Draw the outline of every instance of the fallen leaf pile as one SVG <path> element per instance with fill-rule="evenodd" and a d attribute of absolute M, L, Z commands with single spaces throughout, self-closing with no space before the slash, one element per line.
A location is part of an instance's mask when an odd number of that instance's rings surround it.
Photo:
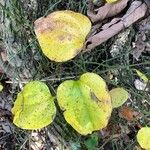
<path fill-rule="evenodd" d="M 97 9 L 89 9 L 88 14 L 89 17 L 94 24 L 91 35 L 87 40 L 85 44 L 85 48 L 84 51 L 90 50 L 94 48 L 120 32 L 121 31 L 128 27 L 143 17 L 144 17 L 147 11 L 147 6 L 146 4 L 141 2 L 141 1 L 132 1 L 128 9 L 124 15 L 119 16 L 126 7 L 127 9 L 127 5 L 129 2 L 129 0 L 120 0 L 120 1 L 110 4 L 107 3 L 103 6 Z M 92 6 L 91 6 L 92 8 L 94 7 Z M 111 20 L 109 19 L 112 18 Z"/>

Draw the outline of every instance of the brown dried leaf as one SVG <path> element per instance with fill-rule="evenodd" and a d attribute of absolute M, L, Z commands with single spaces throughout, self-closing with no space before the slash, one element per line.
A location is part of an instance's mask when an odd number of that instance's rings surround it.
<path fill-rule="evenodd" d="M 42 135 L 42 131 L 41 133 L 39 132 L 32 132 L 31 135 L 31 139 L 32 139 L 30 143 L 30 145 L 32 149 L 33 150 L 44 150 L 45 137 Z"/>
<path fill-rule="evenodd" d="M 147 6 L 149 9 L 150 12 L 150 1 L 148 0 L 144 0 L 144 1 L 147 5 Z"/>
<path fill-rule="evenodd" d="M 106 128 L 105 128 L 100 131 L 102 135 L 103 138 L 109 137 L 111 135 L 116 135 L 120 136 L 122 134 L 121 131 L 121 126 L 120 128 L 119 124 L 114 124 L 114 123 L 110 121 Z"/>
<path fill-rule="evenodd" d="M 128 0 L 120 0 L 116 3 L 111 4 L 107 3 L 103 6 L 96 10 L 97 12 L 96 14 L 91 11 L 88 11 L 88 16 L 91 18 L 92 22 L 96 22 L 101 21 L 107 18 L 114 16 L 118 14 L 126 7 L 128 2 L 130 1 Z"/>
<path fill-rule="evenodd" d="M 7 60 L 7 55 L 5 51 L 1 52 L 0 54 L 3 61 L 4 62 L 8 61 Z"/>
<path fill-rule="evenodd" d="M 133 44 L 133 51 L 131 53 L 136 60 L 138 61 L 143 52 L 150 51 L 150 44 L 147 42 L 146 41 L 147 38 L 146 33 L 150 28 L 150 17 L 147 18 L 141 21 L 137 24 L 137 26 L 139 30 L 137 34 L 136 35 L 135 40 Z"/>
<path fill-rule="evenodd" d="M 131 5 L 125 15 L 121 18 L 115 18 L 110 22 L 106 24 L 101 27 L 101 31 L 98 33 L 89 37 L 85 44 L 86 49 L 85 51 L 89 50 L 96 47 L 97 46 L 106 41 L 110 38 L 117 34 L 122 30 L 128 27 L 140 19 L 145 16 L 147 9 L 147 7 L 145 3 L 142 3 L 138 1 L 135 1 L 131 3 Z"/>
<path fill-rule="evenodd" d="M 138 120 L 141 116 L 142 115 L 138 112 L 129 107 L 123 107 L 119 113 L 119 116 L 122 118 L 126 119 L 127 121 L 131 121 Z"/>
<path fill-rule="evenodd" d="M 137 21 L 141 18 L 145 16 L 147 9 L 147 8 L 146 4 L 139 1 L 134 1 L 129 8 L 127 12 L 122 18 L 123 23 L 126 28 L 128 27 Z"/>
<path fill-rule="evenodd" d="M 144 53 L 146 46 L 144 41 L 140 40 L 141 39 L 139 36 L 138 41 L 135 42 L 135 47 L 132 52 L 131 54 L 132 54 L 134 58 L 138 61 L 143 51 Z"/>
<path fill-rule="evenodd" d="M 96 47 L 97 46 L 106 41 L 110 38 L 117 34 L 123 29 L 124 29 L 123 23 L 122 22 L 118 22 L 120 23 L 117 23 L 113 25 L 107 29 L 106 30 L 102 30 L 102 31 L 96 34 L 91 37 L 89 37 L 87 41 L 86 40 L 87 46 L 86 45 L 87 50 L 89 50 Z"/>

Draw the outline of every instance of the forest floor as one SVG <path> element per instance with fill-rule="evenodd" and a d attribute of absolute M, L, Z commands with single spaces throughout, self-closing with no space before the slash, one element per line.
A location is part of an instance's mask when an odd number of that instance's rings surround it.
<path fill-rule="evenodd" d="M 61 150 L 85 150 L 135 150 L 140 148 L 136 138 L 136 135 L 139 129 L 144 126 L 150 126 L 150 96 L 149 83 L 146 83 L 136 74 L 135 69 L 142 71 L 145 76 L 150 77 L 150 16 L 148 15 L 117 35 L 88 52 L 80 54 L 70 61 L 63 63 L 58 63 L 51 61 L 42 53 L 34 32 L 34 21 L 40 17 L 48 14 L 56 10 L 72 10 L 87 15 L 87 1 L 85 0 L 80 1 L 76 0 L 14 0 L 0 0 L 0 68 L 0 82 L 4 89 L 0 93 L 0 149 L 9 150 Z M 121 107 L 114 109 L 108 125 L 105 129 L 86 136 L 82 136 L 75 131 L 72 127 L 68 125 L 62 116 L 58 111 L 54 122 L 49 126 L 37 131 L 29 131 L 20 129 L 12 123 L 13 115 L 12 117 L 11 108 L 12 108 L 17 95 L 26 83 L 32 80 L 39 80 L 45 82 L 49 87 L 52 94 L 55 94 L 58 86 L 61 82 L 70 79 L 78 79 L 84 72 L 93 72 L 98 74 L 105 79 L 109 89 L 116 87 L 123 87 L 129 92 L 130 97 L 126 103 Z M 117 54 L 113 54 L 114 47 L 117 47 Z"/>

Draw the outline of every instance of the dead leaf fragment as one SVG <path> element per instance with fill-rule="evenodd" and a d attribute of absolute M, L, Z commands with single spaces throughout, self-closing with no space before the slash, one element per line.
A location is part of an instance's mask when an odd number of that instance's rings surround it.
<path fill-rule="evenodd" d="M 104 20 L 105 19 L 116 15 L 122 11 L 127 5 L 127 3 L 130 1 L 128 0 L 121 0 L 113 4 L 106 3 L 105 5 L 96 10 L 97 11 L 95 15 L 93 12 L 89 11 L 88 10 L 88 15 L 91 19 L 93 23 Z"/>
<path fill-rule="evenodd" d="M 135 146 L 133 150 L 142 150 L 140 147 L 136 146 Z"/>
<path fill-rule="evenodd" d="M 141 116 L 142 115 L 138 112 L 134 110 L 130 107 L 127 107 L 125 106 L 120 110 L 119 115 L 120 117 L 126 119 L 127 121 L 131 121 L 138 120 Z"/>
<path fill-rule="evenodd" d="M 139 30 L 135 37 L 135 41 L 133 43 L 133 49 L 131 53 L 133 56 L 137 61 L 141 58 L 140 57 L 142 54 L 147 52 L 150 51 L 150 46 L 148 42 L 147 41 L 147 36 L 146 34 L 150 28 L 150 16 L 148 17 L 147 18 L 143 20 L 138 23 L 137 22 L 137 26 Z"/>
<path fill-rule="evenodd" d="M 128 10 L 124 16 L 120 18 L 115 18 L 110 22 L 109 22 L 101 27 L 100 30 L 100 32 L 96 33 L 95 34 L 90 36 L 87 40 L 85 44 L 86 49 L 85 51 L 91 50 L 92 49 L 104 42 L 111 38 L 112 37 L 117 34 L 124 29 L 128 27 L 143 17 L 144 17 L 147 11 L 147 7 L 146 4 L 138 1 L 133 1 L 135 2 L 132 2 Z M 93 17 L 93 16 L 90 16 L 92 21 Z M 101 16 L 100 17 L 101 19 Z"/>
<path fill-rule="evenodd" d="M 140 79 L 135 79 L 134 84 L 134 85 L 137 90 L 144 91 L 148 91 L 150 89 L 147 87 L 147 83 L 145 83 L 139 80 Z"/>
<path fill-rule="evenodd" d="M 30 143 L 30 145 L 33 150 L 43 150 L 44 148 L 45 139 L 43 135 L 38 132 L 32 132 L 31 135 L 31 139 L 32 139 Z"/>
<path fill-rule="evenodd" d="M 7 56 L 6 52 L 1 52 L 0 54 L 3 61 L 4 62 L 8 61 L 7 60 Z"/>

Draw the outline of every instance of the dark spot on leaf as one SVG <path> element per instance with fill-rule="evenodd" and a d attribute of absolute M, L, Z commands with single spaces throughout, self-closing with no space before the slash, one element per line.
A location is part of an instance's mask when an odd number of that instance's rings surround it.
<path fill-rule="evenodd" d="M 90 92 L 91 99 L 97 103 L 101 102 L 100 101 L 93 92 Z"/>

